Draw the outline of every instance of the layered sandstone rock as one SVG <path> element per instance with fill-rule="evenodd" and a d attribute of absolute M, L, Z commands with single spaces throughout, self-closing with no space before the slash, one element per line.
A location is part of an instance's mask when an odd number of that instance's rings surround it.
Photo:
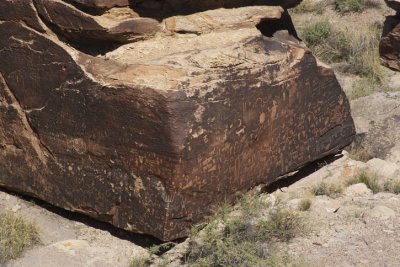
<path fill-rule="evenodd" d="M 400 71 L 400 17 L 399 13 L 400 9 L 400 1 L 396 0 L 385 0 L 388 6 L 396 10 L 397 14 L 393 16 L 388 16 L 386 19 L 382 36 L 380 44 L 380 53 L 383 64 L 388 67 L 394 70 Z"/>
<path fill-rule="evenodd" d="M 187 228 L 203 219 L 217 203 L 236 200 L 238 194 L 260 183 L 268 183 L 317 159 L 337 152 L 352 141 L 354 130 L 348 102 L 331 69 L 318 63 L 308 49 L 298 41 L 288 13 L 278 6 L 253 6 L 236 8 L 205 10 L 211 3 L 243 5 L 251 1 L 197 1 L 192 5 L 200 12 L 176 13 L 182 6 L 176 1 L 137 1 L 142 4 L 138 10 L 122 1 L 56 0 L 14 0 L 0 2 L 0 185 L 34 196 L 66 209 L 83 213 L 131 231 L 150 234 L 164 240 L 185 236 Z M 176 5 L 170 11 L 166 3 L 163 8 L 174 15 L 161 18 L 156 15 L 143 18 L 143 13 L 151 14 L 154 6 L 163 2 Z M 287 1 L 285 5 L 290 7 L 295 1 Z"/>

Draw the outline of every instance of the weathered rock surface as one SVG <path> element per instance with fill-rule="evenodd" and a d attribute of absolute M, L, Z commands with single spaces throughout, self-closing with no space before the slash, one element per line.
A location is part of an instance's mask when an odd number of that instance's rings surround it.
<path fill-rule="evenodd" d="M 261 6 L 211 10 L 195 14 L 179 14 L 156 21 L 135 11 L 122 14 L 111 7 L 120 5 L 121 1 L 79 1 L 84 4 L 112 8 L 103 14 L 89 14 L 67 1 L 36 0 L 28 5 L 15 0 L 15 7 L 0 1 L 0 10 L 10 9 L 9 13 L 0 14 L 0 146 L 0 184 L 10 189 L 23 192 L 70 210 L 86 214 L 130 231 L 150 234 L 164 240 L 169 240 L 184 236 L 188 227 L 204 218 L 216 203 L 234 200 L 238 194 L 260 183 L 268 183 L 315 160 L 338 151 L 351 142 L 355 133 L 348 102 L 331 69 L 318 63 L 309 51 L 292 34 L 294 29 L 287 13 L 280 7 Z M 88 41 L 92 44 L 82 52 L 82 42 L 93 39 L 109 42 L 113 45 L 99 47 L 101 42 Z M 115 45 L 122 40 L 129 43 L 116 49 Z M 11 19 L 7 14 L 17 14 Z"/>
<path fill-rule="evenodd" d="M 379 48 L 382 62 L 385 66 L 390 68 L 394 70 L 400 71 L 400 17 L 399 13 L 400 9 L 400 1 L 392 0 L 385 0 L 388 6 L 396 10 L 397 14 L 393 16 L 387 16 L 385 22 L 382 36 Z"/>
<path fill-rule="evenodd" d="M 367 149 L 371 156 L 391 161 L 395 163 L 400 163 L 399 153 L 400 145 L 400 103 L 399 105 L 400 95 L 398 92 L 390 92 L 386 93 L 376 93 L 369 96 L 363 97 L 352 101 L 351 106 L 352 114 L 354 118 L 356 129 L 360 136 L 360 145 Z"/>

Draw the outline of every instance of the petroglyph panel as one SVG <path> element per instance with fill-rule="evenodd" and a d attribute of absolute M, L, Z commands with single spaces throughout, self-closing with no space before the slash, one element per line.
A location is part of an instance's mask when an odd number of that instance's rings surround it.
<path fill-rule="evenodd" d="M 318 63 L 308 49 L 292 34 L 294 28 L 286 11 L 280 7 L 245 7 L 208 11 L 197 2 L 193 7 L 196 14 L 177 13 L 175 9 L 164 6 L 174 17 L 143 17 L 146 12 L 154 12 L 143 3 L 137 11 L 126 6 L 126 1 L 85 1 L 35 0 L 26 5 L 14 0 L 0 3 L 0 10 L 12 9 L 10 13 L 0 12 L 0 155 L 0 185 L 44 200 L 60 207 L 85 214 L 130 231 L 149 234 L 164 240 L 170 240 L 185 236 L 187 229 L 210 213 L 212 207 L 224 201 L 233 201 L 243 192 L 258 184 L 268 183 L 315 160 L 339 151 L 353 140 L 354 128 L 348 102 L 331 69 Z M 283 26 L 270 36 L 263 36 L 259 29 L 271 28 L 268 21 Z M 119 22 L 126 26 L 122 31 L 112 31 Z M 128 20 L 133 20 L 139 24 L 124 24 Z M 237 1 L 235 6 L 240 6 L 247 1 Z M 289 6 L 297 1 L 284 1 Z M 189 26 L 181 21 L 192 21 Z"/>

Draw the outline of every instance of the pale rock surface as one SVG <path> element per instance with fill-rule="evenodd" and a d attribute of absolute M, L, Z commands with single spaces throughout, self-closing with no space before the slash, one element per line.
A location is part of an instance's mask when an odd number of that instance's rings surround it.
<path fill-rule="evenodd" d="M 377 206 L 366 212 L 365 216 L 371 218 L 376 218 L 384 220 L 392 218 L 396 216 L 396 212 L 392 209 L 385 206 Z"/>
<path fill-rule="evenodd" d="M 355 184 L 348 187 L 344 190 L 344 195 L 351 197 L 368 196 L 374 195 L 373 194 L 372 190 L 367 187 L 364 183 L 357 183 L 359 184 Z"/>
<path fill-rule="evenodd" d="M 399 166 L 395 163 L 386 161 L 378 158 L 375 158 L 370 160 L 366 163 L 370 172 L 386 177 L 388 179 L 398 178 L 400 175 L 400 170 Z"/>

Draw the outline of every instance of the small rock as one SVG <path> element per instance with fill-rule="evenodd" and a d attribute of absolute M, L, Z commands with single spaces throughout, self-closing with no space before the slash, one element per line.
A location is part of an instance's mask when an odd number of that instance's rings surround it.
<path fill-rule="evenodd" d="M 378 206 L 366 212 L 365 216 L 372 218 L 377 218 L 385 220 L 393 217 L 396 215 L 395 211 L 385 206 Z"/>
<path fill-rule="evenodd" d="M 363 183 L 357 183 L 359 184 L 355 184 L 348 187 L 344 190 L 344 195 L 352 197 L 357 196 L 368 196 L 373 195 L 373 192 Z"/>

